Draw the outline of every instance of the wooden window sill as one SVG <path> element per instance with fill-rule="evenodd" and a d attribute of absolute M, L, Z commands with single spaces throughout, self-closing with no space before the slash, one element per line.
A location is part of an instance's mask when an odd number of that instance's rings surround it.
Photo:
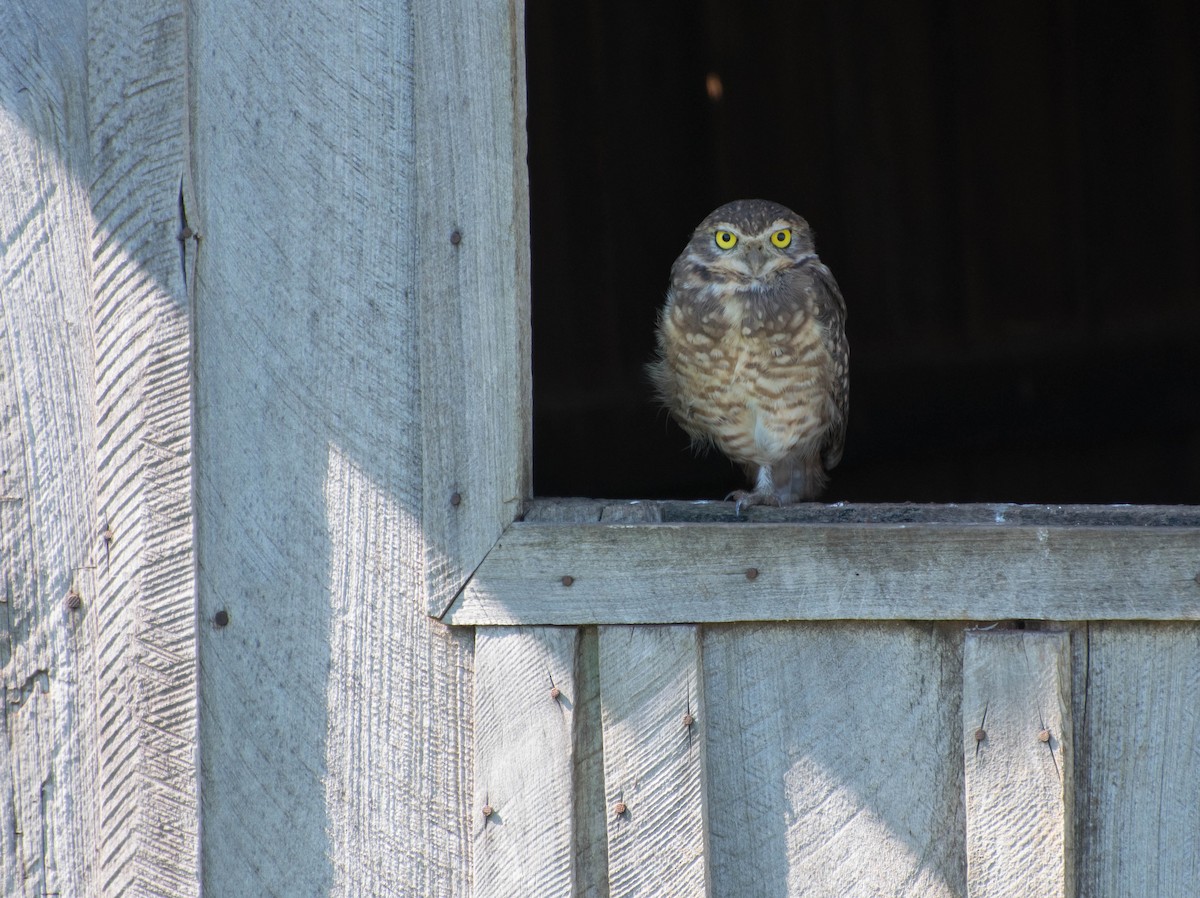
<path fill-rule="evenodd" d="M 509 525 L 442 618 L 452 625 L 535 625 L 651 624 L 789 620 L 1200 620 L 1200 508 L 1188 506 L 874 505 L 805 505 L 783 509 L 752 508 L 744 521 L 735 521 L 729 502 L 607 502 L 581 499 L 537 499 L 522 520 Z"/>

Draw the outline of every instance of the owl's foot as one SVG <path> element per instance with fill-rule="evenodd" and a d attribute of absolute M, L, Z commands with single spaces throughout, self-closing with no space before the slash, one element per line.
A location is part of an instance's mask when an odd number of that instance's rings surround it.
<path fill-rule="evenodd" d="M 758 506 L 781 507 L 780 498 L 773 492 L 766 492 L 737 490 L 732 492 L 726 497 L 725 501 L 733 500 L 735 504 L 735 517 L 742 517 L 742 507 Z"/>

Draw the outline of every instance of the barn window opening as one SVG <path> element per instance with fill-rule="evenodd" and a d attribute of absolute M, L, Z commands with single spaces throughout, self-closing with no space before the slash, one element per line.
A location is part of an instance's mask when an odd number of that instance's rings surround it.
<path fill-rule="evenodd" d="M 1200 503 L 1200 145 L 1200 68 L 1187 0 L 1168 0 L 1125 18 L 1092 15 L 1082 3 L 1022 1 L 992 10 L 917 2 L 852 8 L 833 2 L 775 5 L 768 26 L 758 6 L 529 1 L 526 22 L 532 270 L 535 495 L 716 499 L 747 483 L 742 472 L 717 452 L 695 456 L 682 433 L 655 404 L 645 374 L 670 266 L 698 221 L 726 200 L 759 196 L 789 205 L 812 223 L 821 257 L 835 272 L 849 307 L 851 402 L 845 454 L 823 496 L 825 502 Z"/>

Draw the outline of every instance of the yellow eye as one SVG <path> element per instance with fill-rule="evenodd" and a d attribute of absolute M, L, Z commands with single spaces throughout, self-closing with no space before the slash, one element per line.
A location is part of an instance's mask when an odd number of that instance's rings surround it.
<path fill-rule="evenodd" d="M 771 241 L 777 248 L 786 248 L 790 243 L 793 235 L 789 229 L 782 229 L 775 232 L 771 235 Z"/>
<path fill-rule="evenodd" d="M 722 230 L 715 231 L 715 241 L 718 246 L 723 249 L 730 249 L 736 244 L 737 240 L 736 235 L 728 231 Z"/>

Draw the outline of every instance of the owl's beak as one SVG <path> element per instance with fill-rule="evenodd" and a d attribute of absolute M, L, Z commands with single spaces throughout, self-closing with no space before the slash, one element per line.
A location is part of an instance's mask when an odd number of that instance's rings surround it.
<path fill-rule="evenodd" d="M 761 244 L 756 242 L 747 247 L 745 258 L 753 276 L 759 276 L 764 273 L 769 258 Z"/>

